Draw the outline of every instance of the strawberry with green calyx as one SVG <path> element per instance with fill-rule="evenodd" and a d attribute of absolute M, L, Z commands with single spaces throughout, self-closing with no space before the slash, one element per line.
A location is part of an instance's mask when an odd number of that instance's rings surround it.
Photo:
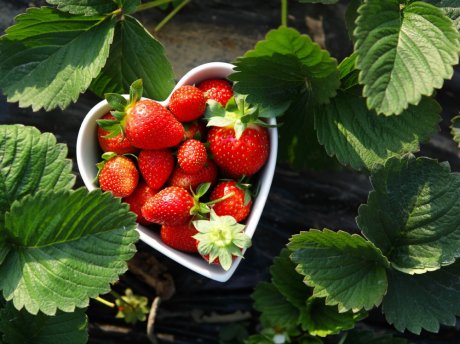
<path fill-rule="evenodd" d="M 204 92 L 206 99 L 210 99 L 219 102 L 223 106 L 225 106 L 229 100 L 233 95 L 232 86 L 230 82 L 224 79 L 209 79 L 204 81 L 197 85 L 198 88 Z"/>
<path fill-rule="evenodd" d="M 251 246 L 251 239 L 244 232 L 245 225 L 239 223 L 231 216 L 219 216 L 211 209 L 209 220 L 196 220 L 192 222 L 199 233 L 193 236 L 197 241 L 197 247 L 200 254 L 210 263 L 218 261 L 224 270 L 228 270 L 231 266 L 232 262 L 235 257 L 243 257 L 242 250 Z"/>
<path fill-rule="evenodd" d="M 182 187 L 186 189 L 195 191 L 200 184 L 207 183 L 214 185 L 217 179 L 218 171 L 216 164 L 212 160 L 208 159 L 204 166 L 197 172 L 192 174 L 184 171 L 180 166 L 176 166 L 172 173 L 168 182 L 168 185 L 173 186 L 177 186 Z"/>
<path fill-rule="evenodd" d="M 133 146 L 142 149 L 159 149 L 176 146 L 182 141 L 184 134 L 184 129 L 181 123 L 172 115 L 170 111 L 154 100 L 148 99 L 141 99 L 142 93 L 142 80 L 136 80 L 131 86 L 129 100 L 118 94 L 110 93 L 106 94 L 106 100 L 114 111 L 111 112 L 116 120 L 110 120 L 102 119 L 97 121 L 98 125 L 111 133 L 107 137 L 115 137 L 121 133 Z"/>
<path fill-rule="evenodd" d="M 138 184 L 134 191 L 128 196 L 123 199 L 124 202 L 129 204 L 130 211 L 137 215 L 137 219 L 136 221 L 140 224 L 144 225 L 148 225 L 151 223 L 145 219 L 142 215 L 141 209 L 147 201 L 153 197 L 157 193 L 153 189 L 148 186 L 146 182 L 141 180 Z"/>
<path fill-rule="evenodd" d="M 177 155 L 178 164 L 185 172 L 190 173 L 196 173 L 203 168 L 206 163 L 208 159 L 207 153 L 205 145 L 201 142 L 197 140 L 193 139 L 188 139 L 182 143 L 178 150 Z"/>
<path fill-rule="evenodd" d="M 191 122 L 183 123 L 184 129 L 184 140 L 189 139 L 195 139 L 203 142 L 206 141 L 206 133 L 207 131 L 205 122 L 201 120 L 196 120 Z"/>
<path fill-rule="evenodd" d="M 206 100 L 202 91 L 196 87 L 191 85 L 185 85 L 176 89 L 171 95 L 168 107 L 169 109 L 177 119 L 178 121 L 183 122 L 189 122 L 197 119 L 203 116 L 206 108 Z"/>
<path fill-rule="evenodd" d="M 107 152 L 102 155 L 103 160 L 97 164 L 98 169 L 98 173 L 96 177 L 98 179 L 100 188 L 104 191 L 110 191 L 116 197 L 121 197 L 121 198 L 129 196 L 135 189 L 139 180 L 139 173 L 134 162 L 127 157 L 122 155 L 118 155 L 112 152 Z"/>
<path fill-rule="evenodd" d="M 160 236 L 163 242 L 167 245 L 175 249 L 185 252 L 194 253 L 198 253 L 196 241 L 193 236 L 198 233 L 194 226 L 192 222 L 188 222 L 188 223 L 181 225 L 174 226 L 162 225 L 160 232 Z"/>
<path fill-rule="evenodd" d="M 170 176 L 174 168 L 175 162 L 172 152 L 166 148 L 167 149 L 151 150 L 143 150 L 139 153 L 138 160 L 138 164 L 140 172 L 148 185 L 154 190 L 159 190 L 166 182 Z"/>
<path fill-rule="evenodd" d="M 105 130 L 101 127 L 97 127 L 97 134 L 99 145 L 104 152 L 112 152 L 116 153 L 120 155 L 128 153 L 134 153 L 138 150 L 136 147 L 132 146 L 130 142 L 123 137 L 122 133 L 119 133 L 116 137 L 111 137 L 109 131 Z M 115 119 L 109 112 L 102 117 L 103 120 L 113 120 Z"/>
<path fill-rule="evenodd" d="M 218 183 L 211 192 L 210 196 L 210 200 L 220 199 L 231 193 L 233 195 L 217 203 L 213 207 L 213 209 L 217 215 L 222 216 L 229 215 L 235 218 L 238 223 L 246 219 L 252 207 L 252 203 L 251 194 L 249 190 L 250 185 L 237 182 L 233 180 L 226 180 Z"/>

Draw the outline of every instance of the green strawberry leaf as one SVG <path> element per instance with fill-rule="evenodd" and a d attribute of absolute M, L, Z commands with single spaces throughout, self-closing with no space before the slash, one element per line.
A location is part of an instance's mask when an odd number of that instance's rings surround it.
<path fill-rule="evenodd" d="M 390 334 L 377 334 L 373 331 L 359 330 L 351 330 L 353 331 L 348 331 L 340 342 L 340 344 L 406 344 L 409 342 L 404 338 L 395 337 Z"/>
<path fill-rule="evenodd" d="M 33 112 L 43 108 L 47 111 L 59 107 L 63 109 L 77 100 L 80 94 L 88 88 L 93 78 L 99 74 L 107 59 L 114 32 L 114 20 L 110 19 L 101 20 L 101 17 L 74 16 L 49 8 L 29 8 L 25 14 L 19 15 L 16 19 L 16 24 L 6 30 L 6 35 L 0 39 L 0 87 L 10 102 L 19 102 L 20 107 L 32 106 Z"/>
<path fill-rule="evenodd" d="M 456 116 L 451 119 L 451 127 L 450 125 L 451 133 L 453 139 L 458 145 L 460 148 L 460 116 Z"/>
<path fill-rule="evenodd" d="M 142 77 L 143 83 L 143 92 L 144 96 L 152 99 L 159 100 L 165 99 L 169 95 L 175 84 L 172 68 L 165 54 L 165 50 L 161 43 L 152 36 L 143 26 L 138 20 L 131 16 L 125 15 L 123 20 L 121 20 L 116 24 L 114 42 L 110 48 L 110 53 L 106 63 L 102 71 L 91 84 L 91 90 L 96 94 L 103 97 L 104 93 L 128 93 L 130 85 L 136 80 Z"/>
<path fill-rule="evenodd" d="M 0 335 L 2 332 L 5 343 L 23 343 L 46 344 L 60 343 L 75 344 L 86 343 L 88 339 L 87 326 L 87 318 L 84 309 L 79 309 L 72 313 L 58 312 L 53 316 L 48 316 L 41 313 L 33 315 L 24 310 L 19 311 L 15 309 L 11 302 L 2 309 L 0 309 Z"/>
<path fill-rule="evenodd" d="M 437 7 L 448 17 L 453 21 L 454 25 L 457 29 L 458 30 L 460 30 L 460 4 L 459 0 L 424 0 L 424 1 L 433 5 Z"/>
<path fill-rule="evenodd" d="M 442 87 L 444 79 L 450 79 L 453 74 L 452 66 L 458 63 L 458 54 L 460 50 L 459 34 L 450 19 L 445 16 L 441 10 L 432 5 L 417 1 L 401 6 L 399 0 L 382 1 L 378 0 L 368 0 L 359 9 L 359 16 L 357 20 L 357 27 L 354 32 L 356 40 L 355 49 L 358 55 L 357 66 L 360 70 L 360 82 L 364 85 L 363 94 L 367 99 L 368 107 L 386 115 L 400 114 L 411 104 L 418 104 L 424 95 L 430 96 L 434 90 Z"/>
<path fill-rule="evenodd" d="M 420 334 L 422 329 L 437 333 L 441 325 L 454 326 L 456 323 L 456 316 L 460 316 L 460 262 L 455 263 L 434 272 L 418 275 L 410 275 L 393 270 L 388 273 L 389 286 L 388 291 L 382 303 L 382 311 L 385 315 L 387 321 L 395 326 L 395 328 L 402 332 L 406 329 L 416 334 Z"/>
<path fill-rule="evenodd" d="M 248 102 L 255 104 L 259 103 L 265 106 L 279 106 L 286 103 L 295 95 L 302 94 L 315 103 L 326 103 L 334 96 L 339 85 L 337 66 L 336 60 L 331 57 L 327 51 L 323 50 L 306 35 L 302 35 L 292 28 L 281 27 L 269 32 L 263 41 L 257 43 L 254 50 L 249 51 L 235 62 L 235 70 L 229 78 L 237 83 L 233 84 L 235 91 L 242 94 L 248 94 Z"/>
<path fill-rule="evenodd" d="M 58 10 L 72 14 L 90 16 L 107 14 L 115 11 L 118 7 L 115 1 L 101 0 L 47 0 L 45 1 L 52 5 L 56 5 Z"/>
<path fill-rule="evenodd" d="M 384 164 L 386 160 L 394 156 L 401 156 L 405 154 L 418 151 L 420 143 L 428 140 L 431 135 L 438 131 L 438 124 L 441 120 L 440 115 L 441 108 L 435 100 L 426 97 L 416 106 L 411 106 L 400 115 L 388 117 L 379 115 L 372 110 L 368 110 L 365 99 L 361 95 L 361 87 L 357 86 L 346 91 L 339 91 L 336 97 L 332 99 L 330 104 L 321 106 L 315 113 L 315 127 L 320 143 L 324 145 L 329 155 L 334 156 L 344 165 L 348 165 L 357 170 L 365 169 L 371 171 L 377 167 Z"/>
<path fill-rule="evenodd" d="M 292 252 L 291 257 L 292 261 L 297 264 L 296 271 L 305 276 L 304 280 L 307 285 L 313 287 L 313 297 L 326 298 L 325 303 L 330 306 L 338 305 L 339 312 L 367 310 L 379 305 L 386 291 L 387 285 L 386 268 L 390 265 L 378 248 L 360 236 L 347 233 L 342 231 L 336 232 L 326 229 L 322 231 L 314 229 L 295 235 L 291 238 L 288 247 Z"/>
<path fill-rule="evenodd" d="M 280 327 L 284 329 L 289 329 L 297 325 L 299 316 L 299 310 L 285 299 L 283 296 L 273 284 L 266 282 L 260 282 L 255 288 L 254 292 L 251 296 L 254 301 L 253 308 L 261 313 L 260 319 L 264 327 Z"/>
<path fill-rule="evenodd" d="M 72 173 L 72 161 L 67 158 L 67 146 L 63 144 L 57 144 L 56 139 L 52 134 L 48 133 L 41 134 L 36 128 L 19 125 L 0 125 L 0 215 L 0 228 L 3 227 L 5 213 L 10 207 L 14 200 L 18 200 L 29 194 L 33 194 L 40 190 L 56 190 L 71 189 L 75 182 L 75 177 Z M 6 250 L 0 242 L 0 263 Z"/>
<path fill-rule="evenodd" d="M 359 72 L 356 68 L 356 60 L 357 56 L 356 51 L 349 56 L 344 59 L 339 65 L 338 67 L 341 84 L 340 89 L 345 91 L 359 84 Z"/>
<path fill-rule="evenodd" d="M 354 313 L 350 311 L 343 313 L 339 313 L 336 306 L 327 306 L 322 298 L 310 297 L 306 302 L 307 308 L 306 312 L 302 313 L 301 320 L 303 329 L 309 333 L 310 335 L 322 337 L 339 333 L 339 332 L 353 328 L 357 322 L 365 317 L 366 313 Z"/>
<path fill-rule="evenodd" d="M 135 223 L 135 216 L 121 200 L 99 190 L 89 192 L 83 187 L 76 191 L 68 190 L 38 192 L 34 195 L 26 196 L 12 204 L 10 211 L 6 213 L 4 227 L 0 228 L 0 241 L 10 249 L 0 266 L 0 288 L 6 301 L 12 301 L 17 309 L 25 308 L 29 313 L 36 314 L 40 311 L 48 315 L 54 315 L 58 309 L 70 313 L 77 307 L 87 307 L 90 297 L 95 297 L 110 290 L 110 284 L 116 281 L 121 273 L 125 272 L 127 268 L 126 260 L 130 259 L 135 252 L 134 244 L 138 238 Z"/>
<path fill-rule="evenodd" d="M 432 271 L 453 263 L 460 254 L 460 232 L 458 222 L 458 215 L 460 211 L 460 175 L 456 173 L 451 173 L 449 166 L 427 158 L 393 158 L 388 160 L 384 167 L 378 170 L 372 175 L 371 180 L 374 189 L 369 195 L 367 204 L 360 206 L 357 222 L 364 235 L 378 247 L 388 259 L 393 267 L 403 272 L 411 274 Z"/>

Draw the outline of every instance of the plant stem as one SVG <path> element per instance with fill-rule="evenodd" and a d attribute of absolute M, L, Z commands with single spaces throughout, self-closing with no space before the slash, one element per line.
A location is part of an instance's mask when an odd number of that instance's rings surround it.
<path fill-rule="evenodd" d="M 287 0 L 281 0 L 281 26 L 286 27 L 287 25 L 287 17 L 288 7 Z"/>
<path fill-rule="evenodd" d="M 184 0 L 165 17 L 154 29 L 155 32 L 158 32 L 171 18 L 179 12 L 182 8 L 188 4 L 191 0 Z"/>
<path fill-rule="evenodd" d="M 135 11 L 134 13 L 138 12 L 155 7 L 157 7 L 164 4 L 172 2 L 172 0 L 154 0 L 154 1 L 143 3 L 137 6 Z"/>
<path fill-rule="evenodd" d="M 104 299 L 99 296 L 94 299 L 101 303 L 111 308 L 115 308 L 116 306 L 115 304 Z"/>

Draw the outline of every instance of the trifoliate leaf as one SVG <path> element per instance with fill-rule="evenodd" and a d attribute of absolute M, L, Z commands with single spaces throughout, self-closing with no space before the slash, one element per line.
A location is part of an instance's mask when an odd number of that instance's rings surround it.
<path fill-rule="evenodd" d="M 349 165 L 353 168 L 359 170 L 363 169 L 372 170 L 379 166 L 384 164 L 387 159 L 394 156 L 401 156 L 405 154 L 418 151 L 420 143 L 428 140 L 430 136 L 438 130 L 438 124 L 441 120 L 440 115 L 441 108 L 435 100 L 426 97 L 416 106 L 411 106 L 400 115 L 390 117 L 379 115 L 374 111 L 367 108 L 365 99 L 361 95 L 361 87 L 356 87 L 345 91 L 339 91 L 336 97 L 332 99 L 330 104 L 324 105 L 315 111 L 315 126 L 320 144 L 324 145 L 329 155 L 334 156 L 344 165 Z"/>
<path fill-rule="evenodd" d="M 135 217 L 121 200 L 99 190 L 89 192 L 82 188 L 76 191 L 66 190 L 54 192 L 39 192 L 32 196 L 26 196 L 19 201 L 15 201 L 6 215 L 4 228 L 0 228 L 0 236 L 10 250 L 0 267 L 0 287 L 6 300 L 12 301 L 17 309 L 25 308 L 29 312 L 36 315 L 39 310 L 48 315 L 54 315 L 58 309 L 68 312 L 74 311 L 75 307 L 87 307 L 90 297 L 95 297 L 110 290 L 110 284 L 116 281 L 121 273 L 125 272 L 127 268 L 126 260 L 130 259 L 135 252 L 134 244 L 138 238 L 135 223 Z"/>
<path fill-rule="evenodd" d="M 292 261 L 297 264 L 297 271 L 305 276 L 304 281 L 313 288 L 313 297 L 326 298 L 326 304 L 331 306 L 338 305 L 339 312 L 367 310 L 379 305 L 386 290 L 387 286 L 386 269 L 389 264 L 379 249 L 375 247 L 372 243 L 357 235 L 352 235 L 342 231 L 336 232 L 326 229 L 322 231 L 313 229 L 291 237 L 288 247 L 292 252 L 291 257 Z"/>
<path fill-rule="evenodd" d="M 264 327 L 280 327 L 286 329 L 296 326 L 299 316 L 299 310 L 285 299 L 273 284 L 265 282 L 260 282 L 256 287 L 254 292 L 251 296 L 254 300 L 254 308 L 261 313 L 261 321 Z"/>
<path fill-rule="evenodd" d="M 338 312 L 337 306 L 327 306 L 322 298 L 311 297 L 306 301 L 307 309 L 301 318 L 302 326 L 305 331 L 314 336 L 325 337 L 329 335 L 336 334 L 342 331 L 352 329 L 357 322 L 365 317 L 365 313 L 354 313 L 350 311 L 343 313 Z"/>
<path fill-rule="evenodd" d="M 52 5 L 56 5 L 59 10 L 65 12 L 78 15 L 87 15 L 85 16 L 101 15 L 110 13 L 117 9 L 117 5 L 115 1 L 101 0 L 45 0 Z"/>
<path fill-rule="evenodd" d="M 449 166 L 427 158 L 391 158 L 384 166 L 372 175 L 371 180 L 374 189 L 369 195 L 368 202 L 359 208 L 358 224 L 365 236 L 381 249 L 394 268 L 410 274 L 432 271 L 454 262 L 456 258 L 460 256 L 460 223 L 458 215 L 460 211 L 460 175 L 456 173 L 451 173 Z"/>
<path fill-rule="evenodd" d="M 60 343 L 77 344 L 86 343 L 88 339 L 87 328 L 87 318 L 84 309 L 79 309 L 72 313 L 58 312 L 53 316 L 48 316 L 41 313 L 33 315 L 24 310 L 19 311 L 15 309 L 11 302 L 4 307 L 6 308 L 0 310 L 0 335 L 2 332 L 5 343 L 11 343 L 56 344 Z"/>
<path fill-rule="evenodd" d="M 445 16 L 441 10 L 427 3 L 416 1 L 402 7 L 399 0 L 382 1 L 378 0 L 368 0 L 360 7 L 356 30 L 354 31 L 356 40 L 355 49 L 358 55 L 357 66 L 360 70 L 360 82 L 364 85 L 363 94 L 367 99 L 368 107 L 386 115 L 399 114 L 411 104 L 418 104 L 423 95 L 430 96 L 434 90 L 442 87 L 444 79 L 451 79 L 453 72 L 452 66 L 458 63 L 458 54 L 460 50 L 459 34 L 450 19 Z"/>
<path fill-rule="evenodd" d="M 40 190 L 56 190 L 71 189 L 75 182 L 75 177 L 72 173 L 72 161 L 67 158 L 67 145 L 57 143 L 55 137 L 49 133 L 41 134 L 37 128 L 19 125 L 0 125 L 0 215 L 0 228 L 4 221 L 3 214 L 9 209 L 14 200 L 18 200 L 26 195 L 35 193 Z M 0 263 L 2 255 L 2 246 L 0 242 Z"/>
<path fill-rule="evenodd" d="M 437 333 L 441 325 L 455 326 L 456 322 L 456 316 L 460 316 L 460 264 L 457 262 L 437 271 L 420 275 L 409 275 L 393 270 L 388 273 L 389 285 L 388 291 L 383 301 L 382 310 L 385 315 L 387 321 L 397 329 L 402 332 L 406 329 L 416 334 L 420 334 L 422 329 Z"/>
<path fill-rule="evenodd" d="M 451 128 L 451 134 L 453 138 L 453 139 L 459 146 L 460 148 L 460 116 L 455 116 L 457 117 L 452 118 L 451 123 L 450 130 Z"/>
<path fill-rule="evenodd" d="M 314 103 L 325 103 L 334 96 L 339 85 L 337 66 L 336 60 L 331 57 L 327 51 L 323 50 L 306 35 L 302 35 L 293 28 L 280 27 L 280 28 L 269 32 L 263 41 L 257 43 L 254 50 L 249 51 L 235 62 L 236 67 L 230 78 L 235 81 L 234 90 L 239 93 L 248 95 L 248 102 L 253 103 L 260 103 L 264 106 L 282 104 L 299 94 L 303 94 Z"/>
<path fill-rule="evenodd" d="M 442 10 L 444 14 L 452 20 L 457 30 L 460 30 L 460 4 L 459 0 L 424 0 L 424 1 L 433 5 L 437 7 L 441 10 Z"/>
<path fill-rule="evenodd" d="M 105 93 L 128 93 L 130 85 L 136 80 L 142 77 L 143 83 L 143 96 L 157 100 L 162 100 L 166 98 L 174 87 L 174 76 L 171 65 L 165 54 L 165 50 L 161 43 L 152 36 L 143 26 L 138 20 L 126 14 L 123 19 L 116 24 L 114 43 L 111 45 L 109 57 L 103 69 L 91 85 L 91 90 L 98 95 L 102 97 Z"/>
<path fill-rule="evenodd" d="M 15 25 L 6 30 L 6 34 L 0 41 L 0 87 L 10 102 L 19 102 L 20 107 L 32 106 L 33 112 L 42 108 L 49 110 L 59 107 L 63 109 L 77 100 L 80 94 L 88 88 L 92 80 L 99 74 L 107 59 L 114 32 L 114 20 L 99 17 L 73 16 L 51 8 L 29 8 L 26 13 L 18 16 Z"/>

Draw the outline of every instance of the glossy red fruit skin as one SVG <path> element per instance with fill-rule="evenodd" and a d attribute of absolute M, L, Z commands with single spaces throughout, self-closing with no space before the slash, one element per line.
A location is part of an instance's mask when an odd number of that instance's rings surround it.
<path fill-rule="evenodd" d="M 246 128 L 240 138 L 237 141 L 233 128 L 219 127 L 212 127 L 208 133 L 209 149 L 216 163 L 225 175 L 231 178 L 237 179 L 243 176 L 251 176 L 258 172 L 263 166 L 267 160 L 269 155 L 269 138 L 267 129 L 259 126 L 255 126 Z"/>
<path fill-rule="evenodd" d="M 233 192 L 233 195 L 213 205 L 213 208 L 217 215 L 221 216 L 228 215 L 233 216 L 238 223 L 246 219 L 251 209 L 252 205 L 252 199 L 246 205 L 244 201 L 245 195 L 245 191 L 238 187 L 236 181 L 224 181 L 217 184 L 213 189 L 210 196 L 210 201 L 215 200 L 223 197 Z"/>
<path fill-rule="evenodd" d="M 103 191 L 110 191 L 116 197 L 121 197 L 121 198 L 129 196 L 135 189 L 139 180 L 139 174 L 136 165 L 128 158 L 124 156 L 116 156 L 106 162 L 99 174 L 98 178 L 100 187 Z"/>
<path fill-rule="evenodd" d="M 197 140 L 193 139 L 189 139 L 182 143 L 178 150 L 177 156 L 178 164 L 185 172 L 190 173 L 196 173 L 204 166 L 208 159 L 207 154 L 206 148 L 203 143 Z"/>
<path fill-rule="evenodd" d="M 163 242 L 167 245 L 173 248 L 184 252 L 193 253 L 198 253 L 196 242 L 196 240 L 192 237 L 199 232 L 195 228 L 192 223 L 188 223 L 176 226 L 172 226 L 162 225 L 160 232 L 160 236 Z"/>
<path fill-rule="evenodd" d="M 190 193 L 185 189 L 180 187 L 170 186 L 172 187 L 167 187 L 161 190 L 152 198 L 146 202 L 141 211 L 144 218 L 151 222 L 163 225 L 169 225 L 171 226 L 184 224 L 191 220 L 190 210 L 194 204 L 194 200 Z"/>
<path fill-rule="evenodd" d="M 178 88 L 172 93 L 170 99 L 168 107 L 178 121 L 183 122 L 189 122 L 199 118 L 204 114 L 206 107 L 206 100 L 202 91 L 196 87 L 191 85 L 186 85 Z"/>
<path fill-rule="evenodd" d="M 214 100 L 218 102 L 225 107 L 229 99 L 233 96 L 233 92 L 231 83 L 224 79 L 210 79 L 204 81 L 200 83 L 197 87 L 204 92 L 206 98 Z"/>
<path fill-rule="evenodd" d="M 190 190 L 191 187 L 195 191 L 198 186 L 203 183 L 208 183 L 215 184 L 216 180 L 217 180 L 218 170 L 216 165 L 213 161 L 208 159 L 205 165 L 197 173 L 191 174 L 186 172 L 178 166 L 175 167 L 169 180 L 167 185 L 181 187 Z"/>
<path fill-rule="evenodd" d="M 138 223 L 144 225 L 148 225 L 151 223 L 145 219 L 142 215 L 141 210 L 142 206 L 151 198 L 156 194 L 156 191 L 149 187 L 145 181 L 139 181 L 138 185 L 133 193 L 123 199 L 123 201 L 129 204 L 130 211 L 136 214 Z"/>
<path fill-rule="evenodd" d="M 182 141 L 184 134 L 184 129 L 181 123 L 172 115 L 170 111 L 157 102 L 149 99 L 145 99 L 137 102 L 127 110 L 124 127 L 125 135 L 132 145 L 141 149 L 159 149 L 171 147 L 178 145 Z"/>
<path fill-rule="evenodd" d="M 154 190 L 159 190 L 166 182 L 170 176 L 174 168 L 175 162 L 172 152 L 168 149 L 160 149 L 158 150 L 143 150 L 139 153 L 138 160 L 138 164 L 140 172 L 148 185 Z"/>
<path fill-rule="evenodd" d="M 130 153 L 134 153 L 138 150 L 136 147 L 132 146 L 130 142 L 126 139 L 124 139 L 121 133 L 115 137 L 111 138 L 107 138 L 103 137 L 110 133 L 109 131 L 105 130 L 98 126 L 97 131 L 97 135 L 100 148 L 105 152 L 113 152 L 119 155 Z M 101 119 L 113 120 L 115 119 L 110 113 L 106 113 Z"/>

